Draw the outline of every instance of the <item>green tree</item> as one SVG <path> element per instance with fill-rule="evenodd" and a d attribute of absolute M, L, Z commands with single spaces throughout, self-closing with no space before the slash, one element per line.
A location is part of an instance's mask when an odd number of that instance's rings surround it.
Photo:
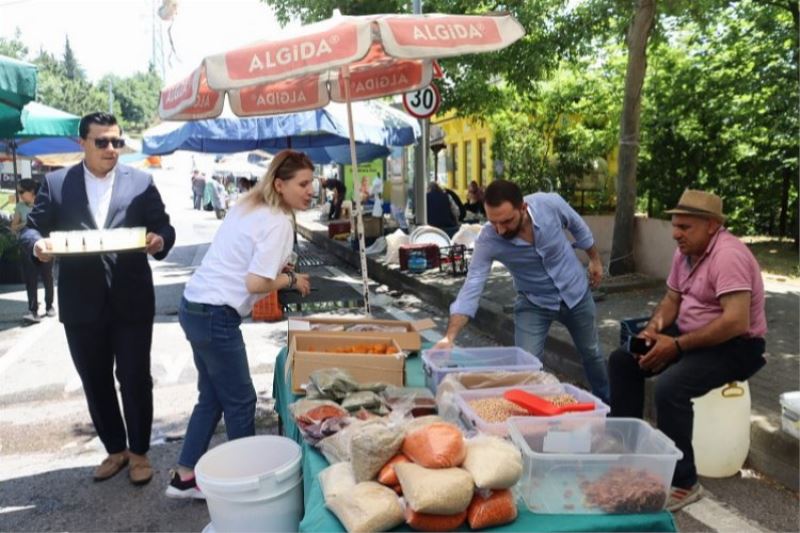
<path fill-rule="evenodd" d="M 9 57 L 20 60 L 24 60 L 28 53 L 28 49 L 21 40 L 21 31 L 18 26 L 15 30 L 15 34 L 13 38 L 9 39 L 0 37 L 0 54 Z"/>
<path fill-rule="evenodd" d="M 63 61 L 63 67 L 65 76 L 71 80 L 84 80 L 86 79 L 85 75 L 78 62 L 70 45 L 68 34 L 65 38 L 65 43 Z"/>
<path fill-rule="evenodd" d="M 798 162 L 796 141 L 800 135 L 800 121 L 797 110 L 797 37 L 792 12 L 782 7 L 755 1 L 740 1 L 718 12 L 713 27 L 687 22 L 673 43 L 661 43 L 653 49 L 653 68 L 646 87 L 648 97 L 643 112 L 643 130 L 640 184 L 647 198 L 648 213 L 658 214 L 675 203 L 685 187 L 706 188 L 720 193 L 724 199 L 730 227 L 739 234 L 796 235 Z"/>
<path fill-rule="evenodd" d="M 155 121 L 157 115 L 158 99 L 153 97 L 161 90 L 161 81 L 151 64 L 146 73 L 138 73 L 126 78 L 121 78 L 114 76 L 106 76 L 99 83 L 99 87 L 107 87 L 109 82 L 111 83 L 115 104 L 118 104 L 122 121 L 125 128 L 140 131 L 146 128 Z"/>

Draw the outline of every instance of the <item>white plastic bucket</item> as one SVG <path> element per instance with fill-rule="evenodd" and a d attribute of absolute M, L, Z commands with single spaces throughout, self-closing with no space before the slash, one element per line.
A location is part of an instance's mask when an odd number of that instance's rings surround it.
<path fill-rule="evenodd" d="M 717 478 L 733 476 L 741 469 L 747 457 L 750 443 L 750 422 L 751 400 L 748 383 L 744 382 L 733 382 L 713 390 L 701 397 L 694 399 L 693 447 L 697 472 L 702 476 Z"/>
<path fill-rule="evenodd" d="M 278 436 L 255 436 L 230 441 L 210 450 L 203 455 L 195 467 L 195 473 L 198 485 L 205 495 L 213 528 L 217 533 L 228 532 L 282 532 L 297 531 L 303 510 L 302 491 L 302 451 L 299 445 L 291 439 Z"/>

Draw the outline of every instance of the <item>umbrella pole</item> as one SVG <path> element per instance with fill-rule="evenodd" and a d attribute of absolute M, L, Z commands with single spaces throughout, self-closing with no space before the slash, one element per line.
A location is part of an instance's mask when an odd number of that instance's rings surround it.
<path fill-rule="evenodd" d="M 17 172 L 16 145 L 14 139 L 9 139 L 9 145 L 11 149 L 12 164 L 13 170 L 14 179 L 15 201 L 17 204 L 19 201 L 19 194 L 18 190 L 19 182 Z"/>
<path fill-rule="evenodd" d="M 360 197 L 360 186 L 357 157 L 354 135 L 354 131 L 350 93 L 350 73 L 349 66 L 346 65 L 342 67 L 342 72 L 345 82 L 345 97 L 348 121 L 349 137 L 349 141 L 353 174 L 353 196 L 355 204 L 356 229 L 359 242 L 359 252 L 363 287 L 362 292 L 363 296 L 365 313 L 369 316 L 371 311 L 369 301 L 369 283 L 362 211 L 362 207 Z"/>

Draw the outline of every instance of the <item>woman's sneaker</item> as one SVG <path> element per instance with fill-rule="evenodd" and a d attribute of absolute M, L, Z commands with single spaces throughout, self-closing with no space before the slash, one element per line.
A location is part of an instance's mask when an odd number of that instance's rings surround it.
<path fill-rule="evenodd" d="M 188 480 L 182 480 L 178 472 L 174 470 L 170 470 L 170 481 L 165 493 L 166 497 L 188 499 L 192 498 L 197 499 L 205 499 L 205 495 L 201 491 L 196 484 L 196 479 L 194 476 Z"/>

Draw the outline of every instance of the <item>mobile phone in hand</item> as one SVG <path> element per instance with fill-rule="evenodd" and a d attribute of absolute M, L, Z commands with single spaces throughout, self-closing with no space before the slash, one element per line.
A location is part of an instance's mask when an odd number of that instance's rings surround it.
<path fill-rule="evenodd" d="M 630 337 L 628 341 L 628 351 L 633 354 L 638 356 L 646 354 L 652 347 L 652 345 L 648 345 L 646 339 L 638 337 Z"/>

